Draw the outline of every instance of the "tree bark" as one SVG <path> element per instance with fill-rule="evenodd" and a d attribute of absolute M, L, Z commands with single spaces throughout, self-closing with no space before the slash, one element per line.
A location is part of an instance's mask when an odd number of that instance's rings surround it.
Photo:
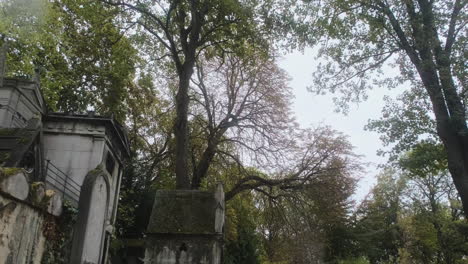
<path fill-rule="evenodd" d="M 443 51 L 441 47 L 435 23 L 432 3 L 423 0 L 421 6 L 423 28 L 426 34 L 424 40 L 429 49 L 420 51 L 423 62 L 420 68 L 424 71 L 430 71 L 429 79 L 424 79 L 424 73 L 421 77 L 426 88 L 431 98 L 437 123 L 437 132 L 446 149 L 448 160 L 448 167 L 462 201 L 465 214 L 468 213 L 468 133 L 466 122 L 466 116 L 462 101 L 456 90 L 453 80 L 451 69 L 450 55 Z M 423 68 L 431 68 L 426 70 Z"/>
<path fill-rule="evenodd" d="M 207 147 L 203 153 L 202 156 L 201 160 L 199 161 L 192 179 L 192 189 L 198 189 L 200 188 L 202 179 L 206 177 L 209 167 L 216 153 L 216 148 L 217 148 L 215 143 L 209 142 Z"/>
<path fill-rule="evenodd" d="M 417 70 L 425 89 L 429 95 L 436 121 L 436 127 L 437 133 L 445 148 L 448 160 L 448 168 L 461 199 L 466 216 L 468 212 L 468 131 L 465 110 L 460 96 L 457 92 L 452 76 L 450 54 L 451 48 L 456 37 L 454 27 L 458 14 L 465 4 L 457 0 L 454 6 L 449 33 L 445 49 L 442 48 L 435 23 L 434 7 L 432 2 L 425 0 L 418 1 L 420 9 L 418 15 L 412 5 L 407 5 L 407 11 L 412 28 L 411 34 L 406 34 L 389 6 L 383 1 L 378 2 L 381 9 L 388 18 L 396 36 L 398 44 L 405 52 Z M 415 40 L 411 46 L 409 39 Z"/>
<path fill-rule="evenodd" d="M 7 41 L 4 39 L 1 40 L 4 41 L 1 47 L 0 48 L 0 87 L 4 86 L 3 85 L 3 82 L 6 75 L 6 59 L 7 55 L 8 45 Z"/>
<path fill-rule="evenodd" d="M 207 11 L 206 7 L 201 8 L 198 1 L 190 1 L 190 8 L 191 18 L 190 25 L 186 29 L 185 24 L 186 15 L 184 10 L 180 9 L 178 14 L 179 34 L 181 38 L 181 47 L 184 55 L 183 60 L 183 64 L 178 66 L 179 88 L 176 97 L 176 118 L 174 127 L 176 155 L 175 159 L 176 189 L 190 189 L 190 177 L 188 171 L 188 152 L 189 148 L 188 123 L 188 111 L 190 100 L 188 93 L 191 78 L 194 70 L 197 48 L 204 44 L 199 42 L 201 30 L 204 21 L 204 17 Z M 172 52 L 175 61 L 181 62 L 176 47 Z"/>
<path fill-rule="evenodd" d="M 207 176 L 208 170 L 213 159 L 216 154 L 219 143 L 221 138 L 227 130 L 227 126 L 215 129 L 214 135 L 211 135 L 208 140 L 208 144 L 202 155 L 202 156 L 196 167 L 192 180 L 192 189 L 199 189 L 201 186 L 201 181 Z M 222 123 L 225 124 L 225 122 Z"/>
<path fill-rule="evenodd" d="M 184 67 L 183 72 L 179 74 L 179 85 L 176 97 L 176 118 L 174 127 L 175 141 L 175 159 L 176 189 L 190 189 L 190 180 L 188 172 L 188 122 L 187 118 L 188 114 L 189 100 L 188 92 L 191 76 L 193 72 L 193 66 L 191 67 Z"/>
<path fill-rule="evenodd" d="M 443 142 L 447 153 L 448 159 L 448 167 L 454 182 L 454 184 L 460 196 L 465 214 L 465 216 L 468 212 L 468 159 L 467 161 L 468 153 L 468 149 L 466 143 L 466 135 L 460 135 L 461 133 L 455 130 L 451 127 L 448 126 L 444 129 L 449 131 L 449 136 L 445 138 L 441 137 L 442 142 Z"/>
<path fill-rule="evenodd" d="M 465 213 L 468 212 L 468 135 L 464 111 L 457 108 L 459 104 L 455 104 L 447 102 L 447 91 L 451 91 L 451 96 L 456 95 L 456 99 L 461 103 L 461 98 L 456 94 L 455 87 L 447 84 L 454 82 L 440 80 L 437 73 L 437 66 L 428 58 L 423 60 L 422 64 L 418 69 L 419 74 L 428 93 L 432 104 L 433 110 L 436 120 L 436 125 L 437 133 L 445 148 L 448 160 L 448 168 L 461 199 Z M 451 76 L 445 78 L 453 79 Z M 424 55 L 424 52 L 419 53 Z"/>

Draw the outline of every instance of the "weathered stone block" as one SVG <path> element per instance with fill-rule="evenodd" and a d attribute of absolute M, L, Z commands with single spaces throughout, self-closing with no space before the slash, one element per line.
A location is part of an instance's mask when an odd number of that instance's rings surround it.
<path fill-rule="evenodd" d="M 23 170 L 15 168 L 2 168 L 0 171 L 0 190 L 5 193 L 11 195 L 11 196 L 20 200 L 26 200 L 28 196 L 29 192 L 29 184 L 27 181 L 26 175 L 24 174 Z"/>
<path fill-rule="evenodd" d="M 224 192 L 221 184 L 219 184 L 214 193 L 210 192 L 189 190 L 157 191 L 151 217 L 147 231 L 148 238 L 146 247 L 145 260 L 145 264 L 220 264 L 222 252 L 222 236 L 224 221 Z"/>
<path fill-rule="evenodd" d="M 45 194 L 44 201 L 45 199 L 46 203 L 47 212 L 55 216 L 59 216 L 62 214 L 63 210 L 63 200 L 61 196 L 57 194 L 54 190 L 47 190 Z"/>
<path fill-rule="evenodd" d="M 42 182 L 35 182 L 31 184 L 30 199 L 31 203 L 36 206 L 44 208 L 43 207 L 46 205 L 42 202 L 44 202 L 45 196 L 45 192 L 46 192 L 44 183 Z"/>
<path fill-rule="evenodd" d="M 212 193 L 208 192 L 192 190 L 179 190 L 173 191 L 161 190 L 156 193 L 155 201 L 147 231 L 148 233 L 175 234 L 210 234 L 215 233 L 215 212 L 217 204 Z"/>

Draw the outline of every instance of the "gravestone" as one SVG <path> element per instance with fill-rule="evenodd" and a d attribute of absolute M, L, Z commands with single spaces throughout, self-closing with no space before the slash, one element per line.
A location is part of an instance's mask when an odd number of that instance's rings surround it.
<path fill-rule="evenodd" d="M 105 235 L 104 231 L 107 227 L 106 219 L 108 221 L 107 211 L 109 200 L 109 176 L 101 164 L 97 168 L 89 172 L 85 179 L 81 188 L 81 192 L 78 209 L 79 213 L 76 225 L 74 232 L 72 250 L 70 264 L 100 264 L 103 257 L 103 251 Z"/>
<path fill-rule="evenodd" d="M 224 194 L 222 184 L 218 184 L 215 193 L 195 190 L 163 190 L 157 191 L 153 208 L 149 224 L 147 230 L 147 243 L 144 264 L 220 264 L 221 262 L 224 219 Z"/>

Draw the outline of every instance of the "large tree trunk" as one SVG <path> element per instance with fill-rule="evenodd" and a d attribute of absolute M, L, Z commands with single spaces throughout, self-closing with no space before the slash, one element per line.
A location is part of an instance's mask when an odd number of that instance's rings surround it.
<path fill-rule="evenodd" d="M 460 104 L 455 104 L 447 101 L 447 94 L 451 91 L 455 94 L 455 88 L 452 82 L 441 80 L 445 77 L 437 74 L 436 66 L 426 60 L 418 70 L 421 78 L 431 100 L 437 124 L 437 133 L 439 137 L 444 145 L 447 154 L 448 162 L 448 168 L 461 199 L 466 216 L 468 209 L 468 132 L 464 111 L 461 102 L 461 98 L 456 98 Z"/>
<path fill-rule="evenodd" d="M 431 65 L 428 61 L 423 61 L 422 66 L 419 70 L 419 74 L 430 97 L 437 124 L 437 133 L 439 137 L 444 145 L 447 154 L 448 162 L 448 168 L 461 199 L 465 215 L 468 211 L 468 136 L 465 115 L 461 104 L 454 104 L 447 101 L 447 91 L 455 91 L 455 87 L 451 85 L 442 86 L 446 82 L 438 77 L 435 65 Z M 455 98 L 460 102 L 461 98 Z M 442 74 L 440 78 L 443 79 Z"/>
<path fill-rule="evenodd" d="M 453 179 L 456 188 L 460 196 L 465 214 L 465 216 L 468 212 L 468 147 L 466 144 L 466 139 L 467 135 L 460 135 L 459 131 L 457 131 L 450 127 L 445 128 L 449 133 L 448 137 L 440 136 L 443 142 L 447 153 L 449 170 Z"/>
<path fill-rule="evenodd" d="M 183 72 L 179 74 L 179 87 L 176 97 L 176 118 L 174 127 L 175 141 L 175 157 L 176 189 L 190 189 L 190 178 L 188 172 L 188 122 L 187 118 L 188 114 L 189 100 L 188 92 L 191 76 L 193 72 L 193 66 L 191 67 L 185 65 Z"/>
<path fill-rule="evenodd" d="M 468 212 L 468 131 L 465 110 L 460 96 L 457 92 L 453 79 L 451 61 L 451 49 L 456 36 L 453 29 L 449 30 L 445 47 L 441 43 L 436 26 L 433 1 L 418 1 L 420 11 L 416 10 L 413 1 L 407 1 L 406 6 L 411 26 L 411 36 L 407 36 L 400 23 L 394 15 L 390 7 L 384 1 L 379 1 L 379 5 L 388 18 L 398 40 L 398 45 L 404 50 L 415 67 L 430 98 L 437 125 L 437 133 L 445 148 L 448 160 L 448 167 L 462 202 L 465 216 Z M 462 10 L 463 4 L 458 0 L 454 5 L 452 16 L 453 21 L 456 21 L 458 13 Z"/>
<path fill-rule="evenodd" d="M 3 43 L 1 47 L 0 48 L 0 87 L 4 86 L 3 85 L 3 83 L 6 73 L 6 62 L 7 56 L 8 44 L 6 40 L 2 39 Z"/>
<path fill-rule="evenodd" d="M 188 93 L 191 78 L 194 71 L 197 49 L 202 44 L 199 43 L 201 28 L 204 23 L 204 16 L 208 10 L 199 7 L 199 1 L 190 1 L 191 23 L 186 29 L 185 25 L 186 13 L 181 9 L 178 16 L 179 22 L 179 32 L 182 50 L 184 54 L 183 64 L 179 58 L 178 47 L 172 47 L 172 55 L 176 63 L 179 79 L 179 87 L 176 97 L 176 117 L 174 130 L 176 145 L 175 157 L 176 189 L 190 189 L 190 177 L 188 171 L 188 152 L 189 148 L 188 123 L 188 111 L 190 99 Z"/>

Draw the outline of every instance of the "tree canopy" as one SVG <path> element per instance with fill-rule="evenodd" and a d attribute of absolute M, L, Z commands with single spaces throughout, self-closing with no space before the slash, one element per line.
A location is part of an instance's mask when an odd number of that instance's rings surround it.
<path fill-rule="evenodd" d="M 7 76 L 22 77 L 32 77 L 36 68 L 39 72 L 43 91 L 49 107 L 56 111 L 81 112 L 92 109 L 102 114 L 113 114 L 122 122 L 125 118 L 125 112 L 123 104 L 127 88 L 133 77 L 136 60 L 136 51 L 128 39 L 123 36 L 118 25 L 113 22 L 116 12 L 115 8 L 109 8 L 100 3 L 86 0 L 80 1 L 50 1 L 36 0 L 32 1 L 16 0 L 9 0 L 1 3 L 2 20 L 0 22 L 0 41 L 8 43 Z"/>
<path fill-rule="evenodd" d="M 466 0 L 406 0 L 299 1 L 199 0 L 161 1 L 133 0 L 7 0 L 0 3 L 0 44 L 7 49 L 7 76 L 22 78 L 39 77 L 49 106 L 54 111 L 77 112 L 94 110 L 103 115 L 113 115 L 128 128 L 131 153 L 121 184 L 117 229 L 119 239 L 129 236 L 141 238 L 146 228 L 155 191 L 159 189 L 211 189 L 219 180 L 225 184 L 227 206 L 225 263 L 460 263 L 468 253 L 467 228 L 461 205 L 468 197 L 468 132 L 466 122 Z M 330 91 L 338 94 L 337 103 L 346 113 L 348 103 L 364 100 L 369 89 L 410 84 L 409 88 L 397 99 L 387 98 L 382 119 L 370 121 L 367 128 L 381 132 L 384 145 L 392 145 L 390 166 L 377 177 L 378 183 L 358 206 L 352 201 L 359 173 L 363 167 L 346 136 L 330 127 L 305 128 L 298 125 L 291 110 L 292 96 L 288 74 L 278 66 L 278 48 L 296 49 L 319 44 L 322 64 L 314 74 L 316 80 L 309 90 L 320 93 Z M 387 73 L 391 66 L 401 71 L 394 77 Z"/>
<path fill-rule="evenodd" d="M 136 26 L 135 30 L 140 34 L 139 38 L 146 48 L 147 55 L 154 61 L 165 62 L 177 75 L 177 87 L 175 99 L 176 118 L 173 130 L 175 137 L 175 169 L 177 188 L 184 189 L 190 189 L 191 183 L 189 172 L 189 130 L 188 126 L 189 104 L 189 88 L 196 61 L 204 50 L 210 50 L 213 54 L 236 53 L 240 55 L 248 51 L 248 45 L 262 46 L 264 41 L 262 32 L 256 26 L 253 15 L 251 3 L 240 1 L 164 1 L 155 3 L 151 1 L 103 1 L 106 4 L 120 8 L 123 13 L 123 17 L 130 28 Z"/>
<path fill-rule="evenodd" d="M 280 1 L 267 11 L 274 22 L 271 24 L 281 32 L 287 32 L 295 36 L 292 40 L 303 45 L 311 45 L 320 44 L 319 56 L 326 60 L 314 74 L 315 82 L 311 89 L 316 92 L 329 91 L 341 94 L 339 102 L 344 107 L 350 102 L 366 99 L 366 89 L 385 86 L 390 88 L 405 81 L 409 82 L 416 88 L 421 88 L 423 98 L 428 98 L 435 121 L 435 130 L 446 151 L 450 173 L 464 204 L 468 210 L 468 157 L 468 130 L 466 122 L 466 70 L 467 20 L 467 1 L 461 0 L 451 1 L 447 0 L 431 1 L 427 0 L 409 1 L 309 1 L 305 2 L 295 1 Z M 394 78 L 390 78 L 384 65 L 399 67 L 400 74 Z"/>

